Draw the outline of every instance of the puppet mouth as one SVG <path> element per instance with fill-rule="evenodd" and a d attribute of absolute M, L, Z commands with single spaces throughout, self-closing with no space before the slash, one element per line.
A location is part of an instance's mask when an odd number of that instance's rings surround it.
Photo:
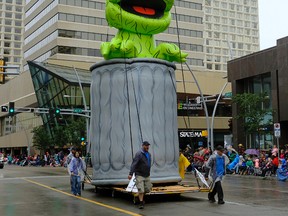
<path fill-rule="evenodd" d="M 130 13 L 141 16 L 149 18 L 160 18 L 163 16 L 166 5 L 164 1 L 162 0 L 121 0 L 119 4 L 122 9 Z"/>

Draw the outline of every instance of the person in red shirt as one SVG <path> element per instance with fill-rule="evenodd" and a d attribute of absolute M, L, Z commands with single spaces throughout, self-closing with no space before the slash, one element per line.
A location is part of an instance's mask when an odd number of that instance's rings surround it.
<path fill-rule="evenodd" d="M 281 149 L 280 154 L 280 159 L 284 159 L 285 158 L 285 154 L 284 149 Z"/>
<path fill-rule="evenodd" d="M 278 169 L 279 163 L 279 158 L 276 156 L 272 156 L 272 161 L 273 167 L 272 171 L 274 175 L 275 174 L 277 169 Z"/>

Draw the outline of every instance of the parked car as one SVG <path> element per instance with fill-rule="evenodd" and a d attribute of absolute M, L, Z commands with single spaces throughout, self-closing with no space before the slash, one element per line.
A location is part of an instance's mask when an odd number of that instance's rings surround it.
<path fill-rule="evenodd" d="M 3 169 L 4 167 L 4 154 L 0 153 L 0 169 Z"/>

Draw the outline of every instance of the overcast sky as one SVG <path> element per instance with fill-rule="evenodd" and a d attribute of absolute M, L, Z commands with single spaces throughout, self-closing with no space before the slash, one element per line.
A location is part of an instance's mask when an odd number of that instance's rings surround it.
<path fill-rule="evenodd" d="M 258 0 L 259 6 L 259 10 L 260 32 L 260 50 L 265 49 L 276 45 L 276 40 L 283 37 L 288 36 L 288 0 Z"/>

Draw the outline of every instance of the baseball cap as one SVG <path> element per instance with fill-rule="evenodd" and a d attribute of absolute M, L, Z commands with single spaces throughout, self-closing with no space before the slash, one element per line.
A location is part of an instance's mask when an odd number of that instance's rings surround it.
<path fill-rule="evenodd" d="M 141 144 L 143 145 L 147 145 L 146 146 L 151 144 L 147 141 L 145 141 Z"/>
<path fill-rule="evenodd" d="M 224 148 L 223 147 L 219 145 L 219 146 L 216 147 L 216 150 L 223 152 L 224 152 Z"/>

